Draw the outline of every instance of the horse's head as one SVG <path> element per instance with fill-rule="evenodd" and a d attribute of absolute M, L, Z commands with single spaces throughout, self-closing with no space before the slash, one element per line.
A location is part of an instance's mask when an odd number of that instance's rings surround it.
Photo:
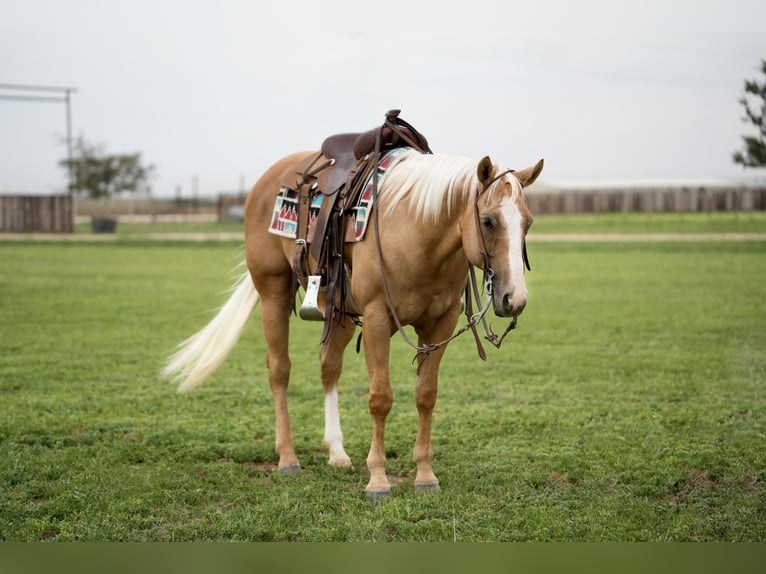
<path fill-rule="evenodd" d="M 464 248 L 470 262 L 482 268 L 486 264 L 492 269 L 493 275 L 492 301 L 495 314 L 501 317 L 517 317 L 527 304 L 527 290 L 524 274 L 524 266 L 528 264 L 526 257 L 525 237 L 533 219 L 524 199 L 523 188 L 533 183 L 543 169 L 542 158 L 536 165 L 520 171 L 498 169 L 487 156 L 478 163 L 477 172 L 480 185 L 479 194 L 474 208 L 469 206 L 463 217 L 462 230 Z"/>

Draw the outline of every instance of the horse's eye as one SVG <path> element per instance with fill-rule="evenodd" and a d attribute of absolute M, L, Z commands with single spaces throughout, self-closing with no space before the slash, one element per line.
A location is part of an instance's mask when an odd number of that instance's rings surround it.
<path fill-rule="evenodd" d="M 488 217 L 486 217 L 482 219 L 482 224 L 484 228 L 488 230 L 492 230 L 494 227 L 494 223 L 492 219 Z"/>

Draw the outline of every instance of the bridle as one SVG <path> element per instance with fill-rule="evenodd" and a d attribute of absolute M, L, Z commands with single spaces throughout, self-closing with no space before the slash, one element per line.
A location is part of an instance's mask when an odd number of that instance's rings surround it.
<path fill-rule="evenodd" d="M 442 342 L 417 345 L 407 335 L 395 309 L 390 292 L 384 268 L 379 232 L 379 210 L 377 198 L 377 178 L 373 177 L 372 184 L 372 195 L 376 207 L 373 209 L 375 238 L 383 286 L 389 310 L 399 332 L 407 344 L 417 352 L 413 361 L 442 347 L 470 329 L 474 336 L 480 358 L 486 361 L 486 354 L 476 327 L 481 323 L 485 333 L 485 339 L 498 349 L 508 333 L 516 327 L 517 319 L 516 316 L 499 337 L 492 329 L 485 317 L 491 303 L 494 272 L 489 263 L 489 257 L 479 215 L 479 202 L 483 194 L 494 184 L 504 176 L 516 170 L 509 169 L 504 171 L 485 184 L 476 197 L 474 207 L 477 231 L 480 239 L 484 281 L 485 302 L 481 306 L 481 297 L 473 265 L 469 263 L 469 278 L 465 290 L 465 315 L 468 323 Z M 396 125 L 387 118 L 386 122 L 376 134 L 375 155 L 374 163 L 376 172 L 379 161 L 381 131 L 386 126 L 398 132 Z M 525 239 L 522 243 L 522 256 L 527 269 L 531 270 L 527 253 Z M 474 302 L 482 308 L 474 314 Z M 421 151 L 425 153 L 432 153 L 429 148 Z"/>
<path fill-rule="evenodd" d="M 515 169 L 507 169 L 491 179 L 478 194 L 475 204 L 475 217 L 476 225 L 481 242 L 482 247 L 481 252 L 483 263 L 483 267 L 486 272 L 489 268 L 487 248 L 480 220 L 479 209 L 479 201 L 482 195 L 495 183 L 500 180 L 506 175 L 515 173 Z M 527 270 L 531 272 L 531 268 L 526 248 L 525 236 L 522 241 L 522 253 L 523 261 Z"/>
<path fill-rule="evenodd" d="M 486 320 L 486 315 L 492 295 L 494 271 L 489 264 L 489 256 L 483 229 L 480 219 L 479 208 L 479 202 L 483 194 L 489 190 L 491 186 L 507 175 L 516 172 L 512 169 L 507 169 L 497 175 L 487 182 L 478 194 L 474 205 L 475 223 L 481 246 L 480 248 L 484 275 L 484 288 L 486 300 L 482 309 L 479 314 L 469 316 L 468 311 L 471 293 L 478 304 L 481 300 L 475 273 L 474 266 L 469 264 L 469 282 L 466 288 L 466 314 L 469 320 L 467 327 L 473 331 L 476 340 L 478 353 L 482 359 L 486 361 L 486 356 L 475 328 L 476 322 L 480 320 L 485 333 L 485 339 L 498 349 L 508 333 L 517 326 L 517 315 L 513 318 L 511 322 L 500 336 L 496 334 Z M 531 271 L 526 245 L 525 236 L 522 240 L 522 256 L 526 269 Z"/>

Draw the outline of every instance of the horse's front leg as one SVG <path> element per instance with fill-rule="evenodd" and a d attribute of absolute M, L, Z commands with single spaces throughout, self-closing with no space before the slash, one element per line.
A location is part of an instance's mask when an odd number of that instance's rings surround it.
<path fill-rule="evenodd" d="M 418 427 L 416 441 L 413 456 L 417 469 L 415 481 L 415 490 L 426 491 L 436 491 L 440 489 L 438 480 L 433 471 L 432 464 L 433 456 L 432 451 L 431 438 L 432 416 L 437 397 L 438 381 L 438 374 L 440 363 L 446 349 L 446 345 L 424 355 L 418 355 L 418 382 L 416 387 L 415 400 L 418 412 Z M 453 331 L 456 323 L 459 308 L 453 313 L 449 313 L 437 321 L 430 322 L 424 326 L 416 326 L 416 331 L 419 337 L 419 346 L 434 344 L 447 339 Z"/>
<path fill-rule="evenodd" d="M 391 495 L 391 485 L 387 478 L 385 471 L 386 462 L 384 440 L 385 422 L 393 402 L 393 394 L 390 383 L 389 362 L 391 327 L 387 319 L 381 320 L 377 317 L 366 312 L 363 330 L 363 340 L 365 356 L 369 377 L 369 396 L 368 403 L 373 425 L 373 431 L 370 449 L 367 459 L 367 466 L 370 473 L 370 479 L 365 489 L 367 498 L 374 499 Z"/>

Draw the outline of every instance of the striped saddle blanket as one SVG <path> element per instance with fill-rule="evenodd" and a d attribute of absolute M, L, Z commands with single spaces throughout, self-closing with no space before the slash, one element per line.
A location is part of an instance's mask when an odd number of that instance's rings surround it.
<path fill-rule="evenodd" d="M 354 220 L 354 241 L 360 241 L 364 238 L 368 222 L 373 206 L 373 199 L 372 192 L 373 182 L 372 178 L 377 177 L 377 184 L 396 158 L 404 152 L 406 148 L 398 148 L 390 151 L 381 157 L 377 173 L 371 173 L 358 197 L 357 202 L 350 209 L 348 215 Z M 298 221 L 298 191 L 282 184 L 279 190 L 275 202 L 270 225 L 268 231 L 273 234 L 289 238 L 295 239 Z M 312 237 L 312 227 L 326 195 L 318 192 L 313 198 L 310 204 L 309 217 L 309 237 Z"/>

